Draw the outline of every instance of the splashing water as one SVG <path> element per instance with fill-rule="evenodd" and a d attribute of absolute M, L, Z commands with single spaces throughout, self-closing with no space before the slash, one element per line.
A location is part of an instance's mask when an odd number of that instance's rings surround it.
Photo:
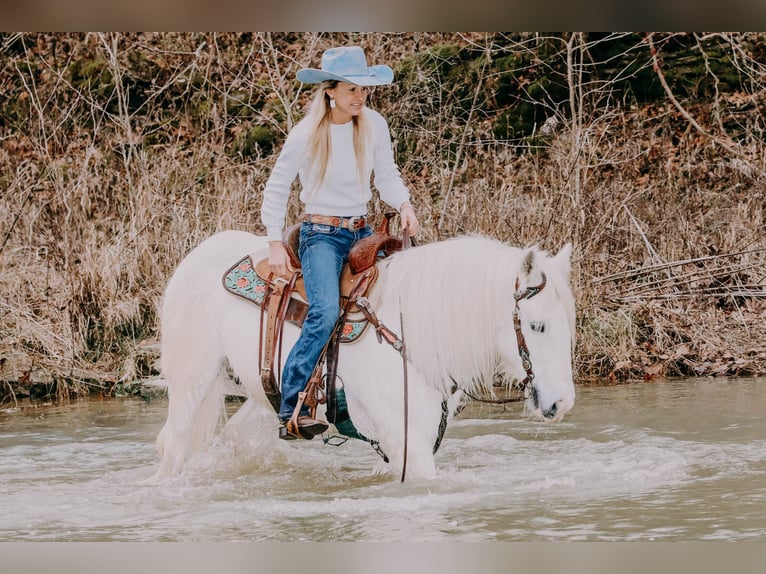
<path fill-rule="evenodd" d="M 147 481 L 159 464 L 153 442 L 166 416 L 166 401 L 112 400 L 25 408 L 19 412 L 0 412 L 0 488 L 4 494 L 0 525 L 0 541 L 385 541 L 672 540 L 766 540 L 766 485 L 762 479 L 766 470 L 766 379 L 706 379 L 580 388 L 575 410 L 560 424 L 547 424 L 523 419 L 520 405 L 502 408 L 472 403 L 451 423 L 437 457 L 438 480 L 400 483 L 368 445 L 356 440 L 335 448 L 318 441 L 278 442 L 274 419 L 244 418 L 192 461 L 184 475 L 156 484 Z"/>

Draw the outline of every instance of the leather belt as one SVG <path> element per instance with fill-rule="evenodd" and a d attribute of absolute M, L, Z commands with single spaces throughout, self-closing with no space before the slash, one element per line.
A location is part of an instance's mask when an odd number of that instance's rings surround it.
<path fill-rule="evenodd" d="M 367 216 L 352 216 L 348 217 L 332 216 L 328 216 L 316 214 L 306 214 L 302 217 L 304 222 L 314 223 L 355 230 L 361 229 L 367 226 L 368 222 Z"/>

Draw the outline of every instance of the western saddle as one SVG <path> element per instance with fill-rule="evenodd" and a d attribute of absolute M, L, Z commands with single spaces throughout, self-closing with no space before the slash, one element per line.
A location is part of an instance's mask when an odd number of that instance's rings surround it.
<path fill-rule="evenodd" d="M 344 265 L 340 280 L 340 314 L 338 322 L 303 392 L 299 393 L 299 400 L 292 418 L 296 419 L 302 406 L 307 406 L 315 419 L 318 404 L 327 404 L 327 417 L 332 423 L 337 415 L 337 406 L 335 402 L 335 374 L 337 367 L 337 347 L 345 318 L 348 314 L 360 311 L 356 304 L 357 299 L 370 293 L 378 277 L 377 261 L 402 249 L 402 239 L 389 235 L 390 221 L 396 213 L 387 213 L 375 233 L 357 242 L 349 253 L 348 262 Z M 308 311 L 308 305 L 298 252 L 300 231 L 300 222 L 287 229 L 283 235 L 283 242 L 294 271 L 290 278 L 275 276 L 269 271 L 268 256 L 255 264 L 255 272 L 267 286 L 261 306 L 260 331 L 259 366 L 264 391 L 272 407 L 279 413 L 281 398 L 279 382 L 282 373 L 274 373 L 275 366 L 281 365 L 282 331 L 286 320 L 301 327 Z M 327 362 L 327 387 L 322 383 L 322 372 Z"/>

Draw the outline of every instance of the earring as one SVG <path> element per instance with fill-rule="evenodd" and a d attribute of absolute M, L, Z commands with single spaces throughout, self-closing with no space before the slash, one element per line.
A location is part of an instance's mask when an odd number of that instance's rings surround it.
<path fill-rule="evenodd" d="M 329 105 L 331 109 L 336 107 L 336 103 L 335 99 L 331 97 L 329 100 Z"/>

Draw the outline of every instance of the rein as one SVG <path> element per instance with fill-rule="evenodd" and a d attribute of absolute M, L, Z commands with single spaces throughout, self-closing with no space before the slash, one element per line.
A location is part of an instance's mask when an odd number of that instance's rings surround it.
<path fill-rule="evenodd" d="M 401 484 L 405 481 L 406 470 L 408 454 L 408 412 L 409 408 L 408 389 L 408 363 L 406 346 L 404 343 L 404 327 L 400 301 L 400 327 L 402 343 L 401 353 L 403 365 L 403 389 L 404 393 L 403 397 L 404 401 L 403 411 L 404 427 L 403 466 L 402 464 Z M 408 249 L 411 241 L 408 227 L 404 227 L 403 231 L 402 246 L 402 250 Z"/>
<path fill-rule="evenodd" d="M 401 311 L 399 316 L 401 333 L 401 338 L 379 320 L 369 301 L 366 297 L 357 297 L 356 304 L 370 324 L 374 326 L 379 344 L 384 340 L 401 355 L 403 367 L 404 431 L 403 463 L 402 467 L 401 482 L 405 482 L 408 451 L 408 425 L 409 421 L 408 410 L 409 403 L 408 390 L 408 362 L 404 337 L 403 317 Z M 403 229 L 402 250 L 407 249 L 412 242 L 407 228 Z"/>
<path fill-rule="evenodd" d="M 526 299 L 530 299 L 541 292 L 547 284 L 547 277 L 545 273 L 542 273 L 542 281 L 539 285 L 530 287 L 522 291 L 519 288 L 520 283 L 518 277 L 516 280 L 514 296 L 515 304 L 513 314 L 513 322 L 517 343 L 518 350 L 526 376 L 517 386 L 523 391 L 525 397 L 532 393 L 536 392 L 533 386 L 534 375 L 528 347 L 522 330 L 519 309 L 519 301 Z M 468 397 L 479 402 L 494 404 L 503 404 L 523 400 L 520 398 L 494 399 L 484 399 L 474 396 L 466 391 L 463 391 Z"/>

